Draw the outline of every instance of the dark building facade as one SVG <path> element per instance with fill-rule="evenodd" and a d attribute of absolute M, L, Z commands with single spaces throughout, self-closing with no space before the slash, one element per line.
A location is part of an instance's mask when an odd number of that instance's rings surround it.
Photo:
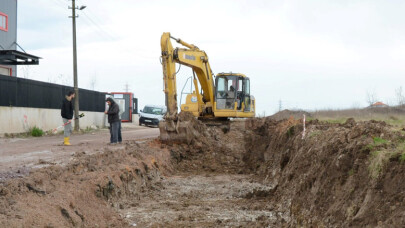
<path fill-rule="evenodd" d="M 17 50 L 17 0 L 0 0 L 0 50 Z M 15 65 L 0 65 L 0 74 L 4 75 L 13 76 L 17 76 L 17 69 Z"/>

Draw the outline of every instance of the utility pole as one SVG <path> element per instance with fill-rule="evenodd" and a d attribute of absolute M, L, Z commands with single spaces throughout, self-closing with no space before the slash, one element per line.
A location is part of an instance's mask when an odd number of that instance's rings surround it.
<path fill-rule="evenodd" d="M 129 92 L 129 86 L 128 81 L 125 85 L 125 89 L 123 89 L 127 92 Z"/>
<path fill-rule="evenodd" d="M 72 9 L 72 16 L 70 16 L 72 19 L 73 39 L 73 64 L 74 84 L 74 93 L 75 91 L 74 107 L 75 125 L 74 130 L 77 131 L 80 129 L 79 122 L 79 95 L 78 82 L 77 67 L 77 63 L 76 34 L 76 16 L 76 9 L 82 10 L 82 9 L 86 8 L 86 6 L 82 6 L 78 9 L 75 4 L 75 0 L 72 0 L 72 7 L 68 9 Z"/>

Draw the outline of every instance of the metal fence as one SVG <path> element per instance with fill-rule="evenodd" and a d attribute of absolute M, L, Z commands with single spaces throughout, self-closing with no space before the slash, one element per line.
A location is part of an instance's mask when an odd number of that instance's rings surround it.
<path fill-rule="evenodd" d="M 62 101 L 67 92 L 74 89 L 73 87 L 44 82 L 21 78 L 0 75 L 0 106 L 23 107 L 59 109 L 61 108 Z M 81 111 L 86 111 L 103 112 L 105 108 L 105 93 L 83 89 L 79 89 L 79 105 Z"/>

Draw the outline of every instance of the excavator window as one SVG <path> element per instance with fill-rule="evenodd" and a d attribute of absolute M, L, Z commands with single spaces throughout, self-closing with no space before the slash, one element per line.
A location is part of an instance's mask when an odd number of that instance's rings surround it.
<path fill-rule="evenodd" d="M 249 79 L 245 79 L 244 82 L 243 87 L 244 87 L 243 89 L 245 94 L 249 95 L 250 93 L 250 81 Z"/>
<path fill-rule="evenodd" d="M 236 76 L 220 76 L 222 77 L 217 77 L 216 82 L 216 95 L 217 109 L 234 109 L 236 96 L 237 94 L 238 83 L 237 78 Z"/>
<path fill-rule="evenodd" d="M 250 80 L 247 78 L 246 77 L 243 81 L 243 85 L 244 95 L 242 99 L 243 99 L 245 109 L 243 110 L 246 111 L 250 111 L 250 105 L 251 101 L 250 92 Z"/>

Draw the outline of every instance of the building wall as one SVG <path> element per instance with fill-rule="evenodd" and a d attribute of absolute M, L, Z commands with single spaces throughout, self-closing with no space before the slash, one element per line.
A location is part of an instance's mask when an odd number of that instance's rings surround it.
<path fill-rule="evenodd" d="M 4 107 L 0 106 L 0 135 L 4 135 L 6 133 L 19 133 L 28 132 L 30 128 L 35 126 L 45 131 L 54 129 L 63 124 L 61 115 L 60 110 L 52 109 L 27 108 L 23 107 Z M 101 112 L 84 112 L 80 112 L 85 114 L 85 116 L 79 119 L 81 129 L 85 129 L 93 125 L 100 128 L 105 127 L 104 123 L 106 118 L 105 114 Z M 63 128 L 59 128 L 58 131 L 63 131 Z"/>
<path fill-rule="evenodd" d="M 17 0 L 0 0 L 0 12 L 6 14 L 8 17 L 8 31 L 6 31 L 0 30 L 0 45 L 1 45 L 0 49 L 2 49 L 2 47 L 7 50 L 16 50 L 17 46 L 15 43 L 17 42 Z M 4 67 L 11 68 L 12 70 L 12 76 L 16 76 L 17 74 L 16 70 L 16 66 L 2 66 Z"/>

